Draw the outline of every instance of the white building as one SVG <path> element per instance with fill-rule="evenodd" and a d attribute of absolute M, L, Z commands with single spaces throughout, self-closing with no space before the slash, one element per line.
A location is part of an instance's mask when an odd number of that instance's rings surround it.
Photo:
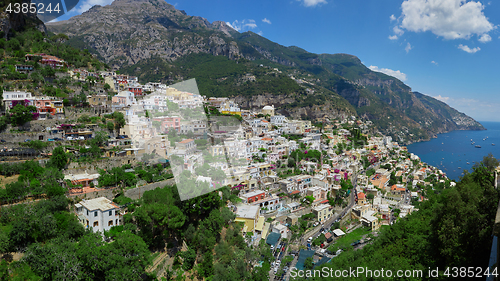
<path fill-rule="evenodd" d="M 13 103 L 29 101 L 24 105 L 33 105 L 33 97 L 31 93 L 22 91 L 4 91 L 3 94 L 4 111 L 6 112 L 15 105 Z"/>
<path fill-rule="evenodd" d="M 116 226 L 120 224 L 119 211 L 120 211 L 119 206 L 114 203 L 110 200 L 104 197 L 88 200 L 83 200 L 75 205 L 78 216 L 81 223 L 87 228 L 91 227 L 94 232 L 101 231 L 99 232 L 109 231 L 111 227 Z"/>

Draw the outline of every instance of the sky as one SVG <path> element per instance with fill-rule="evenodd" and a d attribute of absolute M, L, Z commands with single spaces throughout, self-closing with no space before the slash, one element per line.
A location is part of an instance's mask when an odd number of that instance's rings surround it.
<path fill-rule="evenodd" d="M 415 91 L 434 97 L 480 121 L 500 121 L 500 68 L 500 1 L 487 2 L 460 0 L 263 0 L 244 1 L 223 0 L 169 0 L 168 3 L 192 16 L 201 16 L 210 21 L 224 21 L 240 32 L 252 31 L 284 46 L 297 46 L 313 53 L 345 53 L 357 56 L 370 69 L 388 74 L 402 80 Z M 112 0 L 80 0 L 80 4 L 61 19 L 82 13 L 94 5 L 108 5 Z"/>

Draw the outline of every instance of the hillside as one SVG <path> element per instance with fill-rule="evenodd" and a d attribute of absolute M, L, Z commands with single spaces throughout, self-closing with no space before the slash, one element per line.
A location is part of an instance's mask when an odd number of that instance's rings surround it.
<path fill-rule="evenodd" d="M 191 78 L 197 78 L 201 94 L 209 96 L 232 96 L 245 108 L 257 108 L 267 104 L 275 104 L 282 114 L 314 120 L 325 116 L 334 117 L 356 115 L 373 121 L 382 133 L 393 136 L 398 141 L 406 143 L 429 139 L 437 134 L 457 130 L 482 130 L 483 126 L 468 116 L 431 97 L 412 91 L 410 87 L 393 77 L 369 70 L 357 57 L 346 54 L 312 54 L 296 46 L 285 47 L 252 32 L 239 33 L 220 21 L 211 23 L 202 17 L 188 15 L 183 11 L 177 10 L 171 5 L 159 0 L 118 0 L 107 6 L 96 6 L 83 14 L 64 21 L 48 24 L 48 30 L 57 33 L 63 33 L 69 36 L 67 44 L 84 49 L 88 49 L 109 65 L 125 73 L 138 76 L 141 82 L 158 81 L 172 83 Z"/>

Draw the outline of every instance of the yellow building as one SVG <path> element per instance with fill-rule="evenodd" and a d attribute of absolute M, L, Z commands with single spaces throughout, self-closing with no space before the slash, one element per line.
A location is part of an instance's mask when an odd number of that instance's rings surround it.
<path fill-rule="evenodd" d="M 237 104 L 227 101 L 226 102 L 222 104 L 220 108 L 220 112 L 223 114 L 228 114 L 241 116 L 241 110 Z"/>
<path fill-rule="evenodd" d="M 326 204 L 322 204 L 317 206 L 312 209 L 313 213 L 315 214 L 318 221 L 321 222 L 328 220 L 332 215 L 332 211 L 330 205 Z"/>
<path fill-rule="evenodd" d="M 249 232 L 253 232 L 255 229 L 257 225 L 259 219 L 259 215 L 260 207 L 257 205 L 240 204 L 235 207 L 237 208 L 235 222 L 240 222 L 244 224 L 244 228 L 243 226 L 242 231 L 244 233 Z"/>

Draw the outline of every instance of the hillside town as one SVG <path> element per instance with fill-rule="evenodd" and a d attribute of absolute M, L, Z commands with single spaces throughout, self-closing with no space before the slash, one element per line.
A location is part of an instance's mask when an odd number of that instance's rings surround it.
<path fill-rule="evenodd" d="M 121 196 L 137 200 L 146 192 L 163 186 L 176 184 L 181 200 L 187 200 L 228 187 L 235 198 L 224 203 L 234 213 L 234 222 L 241 225 L 241 233 L 248 246 L 257 247 L 263 243 L 272 251 L 273 259 L 269 275 L 271 280 L 289 280 L 292 267 L 301 270 L 326 263 L 344 251 L 360 249 L 371 241 L 381 228 L 389 226 L 419 209 L 414 205 L 426 199 L 427 190 L 442 189 L 455 185 L 442 171 L 421 162 L 418 156 L 410 153 L 391 138 L 378 133 L 371 122 L 351 116 L 340 116 L 335 119 L 326 117 L 320 120 L 295 120 L 281 114 L 271 103 L 257 110 L 243 110 L 233 99 L 222 97 L 209 97 L 199 94 L 194 79 L 169 86 L 159 83 L 140 84 L 137 78 L 108 71 L 95 72 L 71 68 L 59 75 L 90 86 L 82 105 L 71 103 L 66 99 L 23 90 L 2 91 L 2 110 L 4 114 L 16 114 L 20 107 L 35 107 L 31 121 L 2 133 L 0 158 L 5 164 L 35 160 L 42 164 L 48 163 L 53 155 L 52 148 L 62 147 L 71 160 L 63 164 L 64 180 L 60 183 L 67 197 L 74 200 L 73 213 L 85 228 L 102 233 L 124 224 L 124 217 L 131 212 L 128 203 L 116 199 Z M 26 54 L 26 61 L 41 56 L 41 62 L 57 69 L 64 66 L 64 60 L 43 54 Z M 2 204 L 21 203 L 27 198 L 3 193 Z M 168 269 L 168 254 L 154 260 L 157 268 L 161 264 Z M 18 65 L 16 71 L 30 72 L 30 67 Z M 118 177 L 114 171 L 117 167 L 125 172 Z M 256 261 L 254 267 L 263 266 Z"/>

